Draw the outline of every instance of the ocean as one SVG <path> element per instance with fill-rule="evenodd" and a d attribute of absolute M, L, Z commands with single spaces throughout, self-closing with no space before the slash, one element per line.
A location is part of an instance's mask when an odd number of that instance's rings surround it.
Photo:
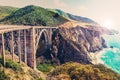
<path fill-rule="evenodd" d="M 105 50 L 101 52 L 103 52 L 100 58 L 101 60 L 104 64 L 104 65 L 118 73 L 120 73 L 120 34 L 115 34 L 117 35 L 104 35 L 103 38 L 105 39 L 106 43 L 109 48 L 103 49 Z"/>

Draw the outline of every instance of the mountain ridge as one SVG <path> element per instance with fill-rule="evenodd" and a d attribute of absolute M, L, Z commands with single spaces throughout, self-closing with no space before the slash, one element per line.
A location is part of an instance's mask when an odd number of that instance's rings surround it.
<path fill-rule="evenodd" d="M 22 25 L 20 24 L 25 25 L 45 25 L 43 26 L 50 25 L 50 26 L 53 25 L 51 26 L 55 25 L 59 25 L 67 22 L 71 22 L 74 23 L 74 21 L 82 23 L 93 24 L 97 24 L 96 22 L 88 18 L 79 16 L 73 15 L 69 13 L 67 13 L 61 10 L 57 9 L 47 9 L 37 6 L 31 5 L 27 5 L 29 6 L 26 6 L 22 8 L 18 9 L 13 13 L 7 16 L 1 20 L 0 19 L 0 23 L 5 24 L 11 24 L 15 25 L 13 24 Z"/>
<path fill-rule="evenodd" d="M 72 13 L 67 13 L 59 9 L 48 9 L 48 10 L 58 13 L 60 15 L 61 15 L 66 18 L 70 20 L 78 21 L 79 22 L 90 23 L 97 24 L 99 23 L 97 23 L 91 19 L 86 17 L 79 16 L 71 14 Z"/>
<path fill-rule="evenodd" d="M 57 25 L 61 24 L 65 22 L 66 22 L 70 21 L 57 14 L 53 12 L 47 10 L 47 9 L 37 6 L 32 5 L 28 5 L 28 6 L 21 8 L 17 10 L 13 13 L 1 20 L 0 22 L 4 24 L 10 24 L 25 25 L 33 25 L 31 26 L 40 25 L 46 26 L 51 25 L 49 26 Z"/>

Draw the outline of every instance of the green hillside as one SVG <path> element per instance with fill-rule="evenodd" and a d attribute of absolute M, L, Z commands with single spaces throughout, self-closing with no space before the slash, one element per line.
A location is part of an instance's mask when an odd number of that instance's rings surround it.
<path fill-rule="evenodd" d="M 113 71 L 109 69 L 102 65 L 92 65 L 88 64 L 90 65 L 81 64 L 74 62 L 70 62 L 68 63 L 67 63 L 57 67 L 57 68 L 50 73 L 50 75 L 51 79 L 56 78 L 60 80 L 62 80 L 64 77 L 64 80 L 120 80 L 120 75 L 119 75 Z"/>
<path fill-rule="evenodd" d="M 29 25 L 33 26 L 36 25 L 51 26 L 58 25 L 68 21 L 68 20 L 64 18 L 56 13 L 40 7 L 31 5 L 29 6 L 27 6 L 16 11 L 10 15 L 1 20 L 0 23 L 6 24 L 10 24 L 25 25 Z"/>
<path fill-rule="evenodd" d="M 98 24 L 96 22 L 89 18 L 75 15 L 68 13 L 65 12 L 61 10 L 57 9 L 47 9 L 54 12 L 55 12 L 64 17 L 70 20 L 72 20 L 80 22 L 89 23 Z"/>
<path fill-rule="evenodd" d="M 20 9 L 12 7 L 8 7 L 6 6 L 0 7 L 0 23 L 4 24 L 8 24 L 23 25 L 30 25 L 34 26 L 34 25 L 53 26 L 61 24 L 66 22 L 72 20 L 80 22 L 89 23 L 95 23 L 95 24 L 97 23 L 92 20 L 88 18 L 74 15 L 70 14 L 58 9 L 46 9 L 41 7 L 30 5 L 28 6 L 27 6 L 23 8 Z"/>
<path fill-rule="evenodd" d="M 7 16 L 9 15 L 18 9 L 18 8 L 6 6 L 0 6 L 0 19 L 2 19 Z"/>
<path fill-rule="evenodd" d="M 58 9 L 47 9 L 49 10 L 59 14 L 60 15 L 68 19 L 69 19 L 68 15 L 66 15 L 68 14 L 63 11 Z"/>

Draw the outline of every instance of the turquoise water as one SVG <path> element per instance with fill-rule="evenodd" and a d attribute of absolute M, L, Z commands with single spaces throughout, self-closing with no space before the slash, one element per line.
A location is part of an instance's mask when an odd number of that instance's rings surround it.
<path fill-rule="evenodd" d="M 106 42 L 109 47 L 112 46 L 114 47 L 112 48 L 108 48 L 104 50 L 104 54 L 101 56 L 101 60 L 103 61 L 105 65 L 113 70 L 118 73 L 120 73 L 120 35 L 105 35 L 104 38 Z"/>

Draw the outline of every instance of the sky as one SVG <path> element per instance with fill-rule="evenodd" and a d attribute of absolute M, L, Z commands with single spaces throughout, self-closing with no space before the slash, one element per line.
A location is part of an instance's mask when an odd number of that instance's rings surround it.
<path fill-rule="evenodd" d="M 113 28 L 120 29 L 120 15 L 119 17 L 120 13 L 120 0 L 0 0 L 0 6 L 6 6 L 23 7 L 29 5 L 35 5 L 40 6 L 46 8 L 55 8 L 63 10 L 63 11 L 71 13 L 77 15 L 90 18 L 94 20 L 100 24 L 104 26 L 109 28 Z"/>

